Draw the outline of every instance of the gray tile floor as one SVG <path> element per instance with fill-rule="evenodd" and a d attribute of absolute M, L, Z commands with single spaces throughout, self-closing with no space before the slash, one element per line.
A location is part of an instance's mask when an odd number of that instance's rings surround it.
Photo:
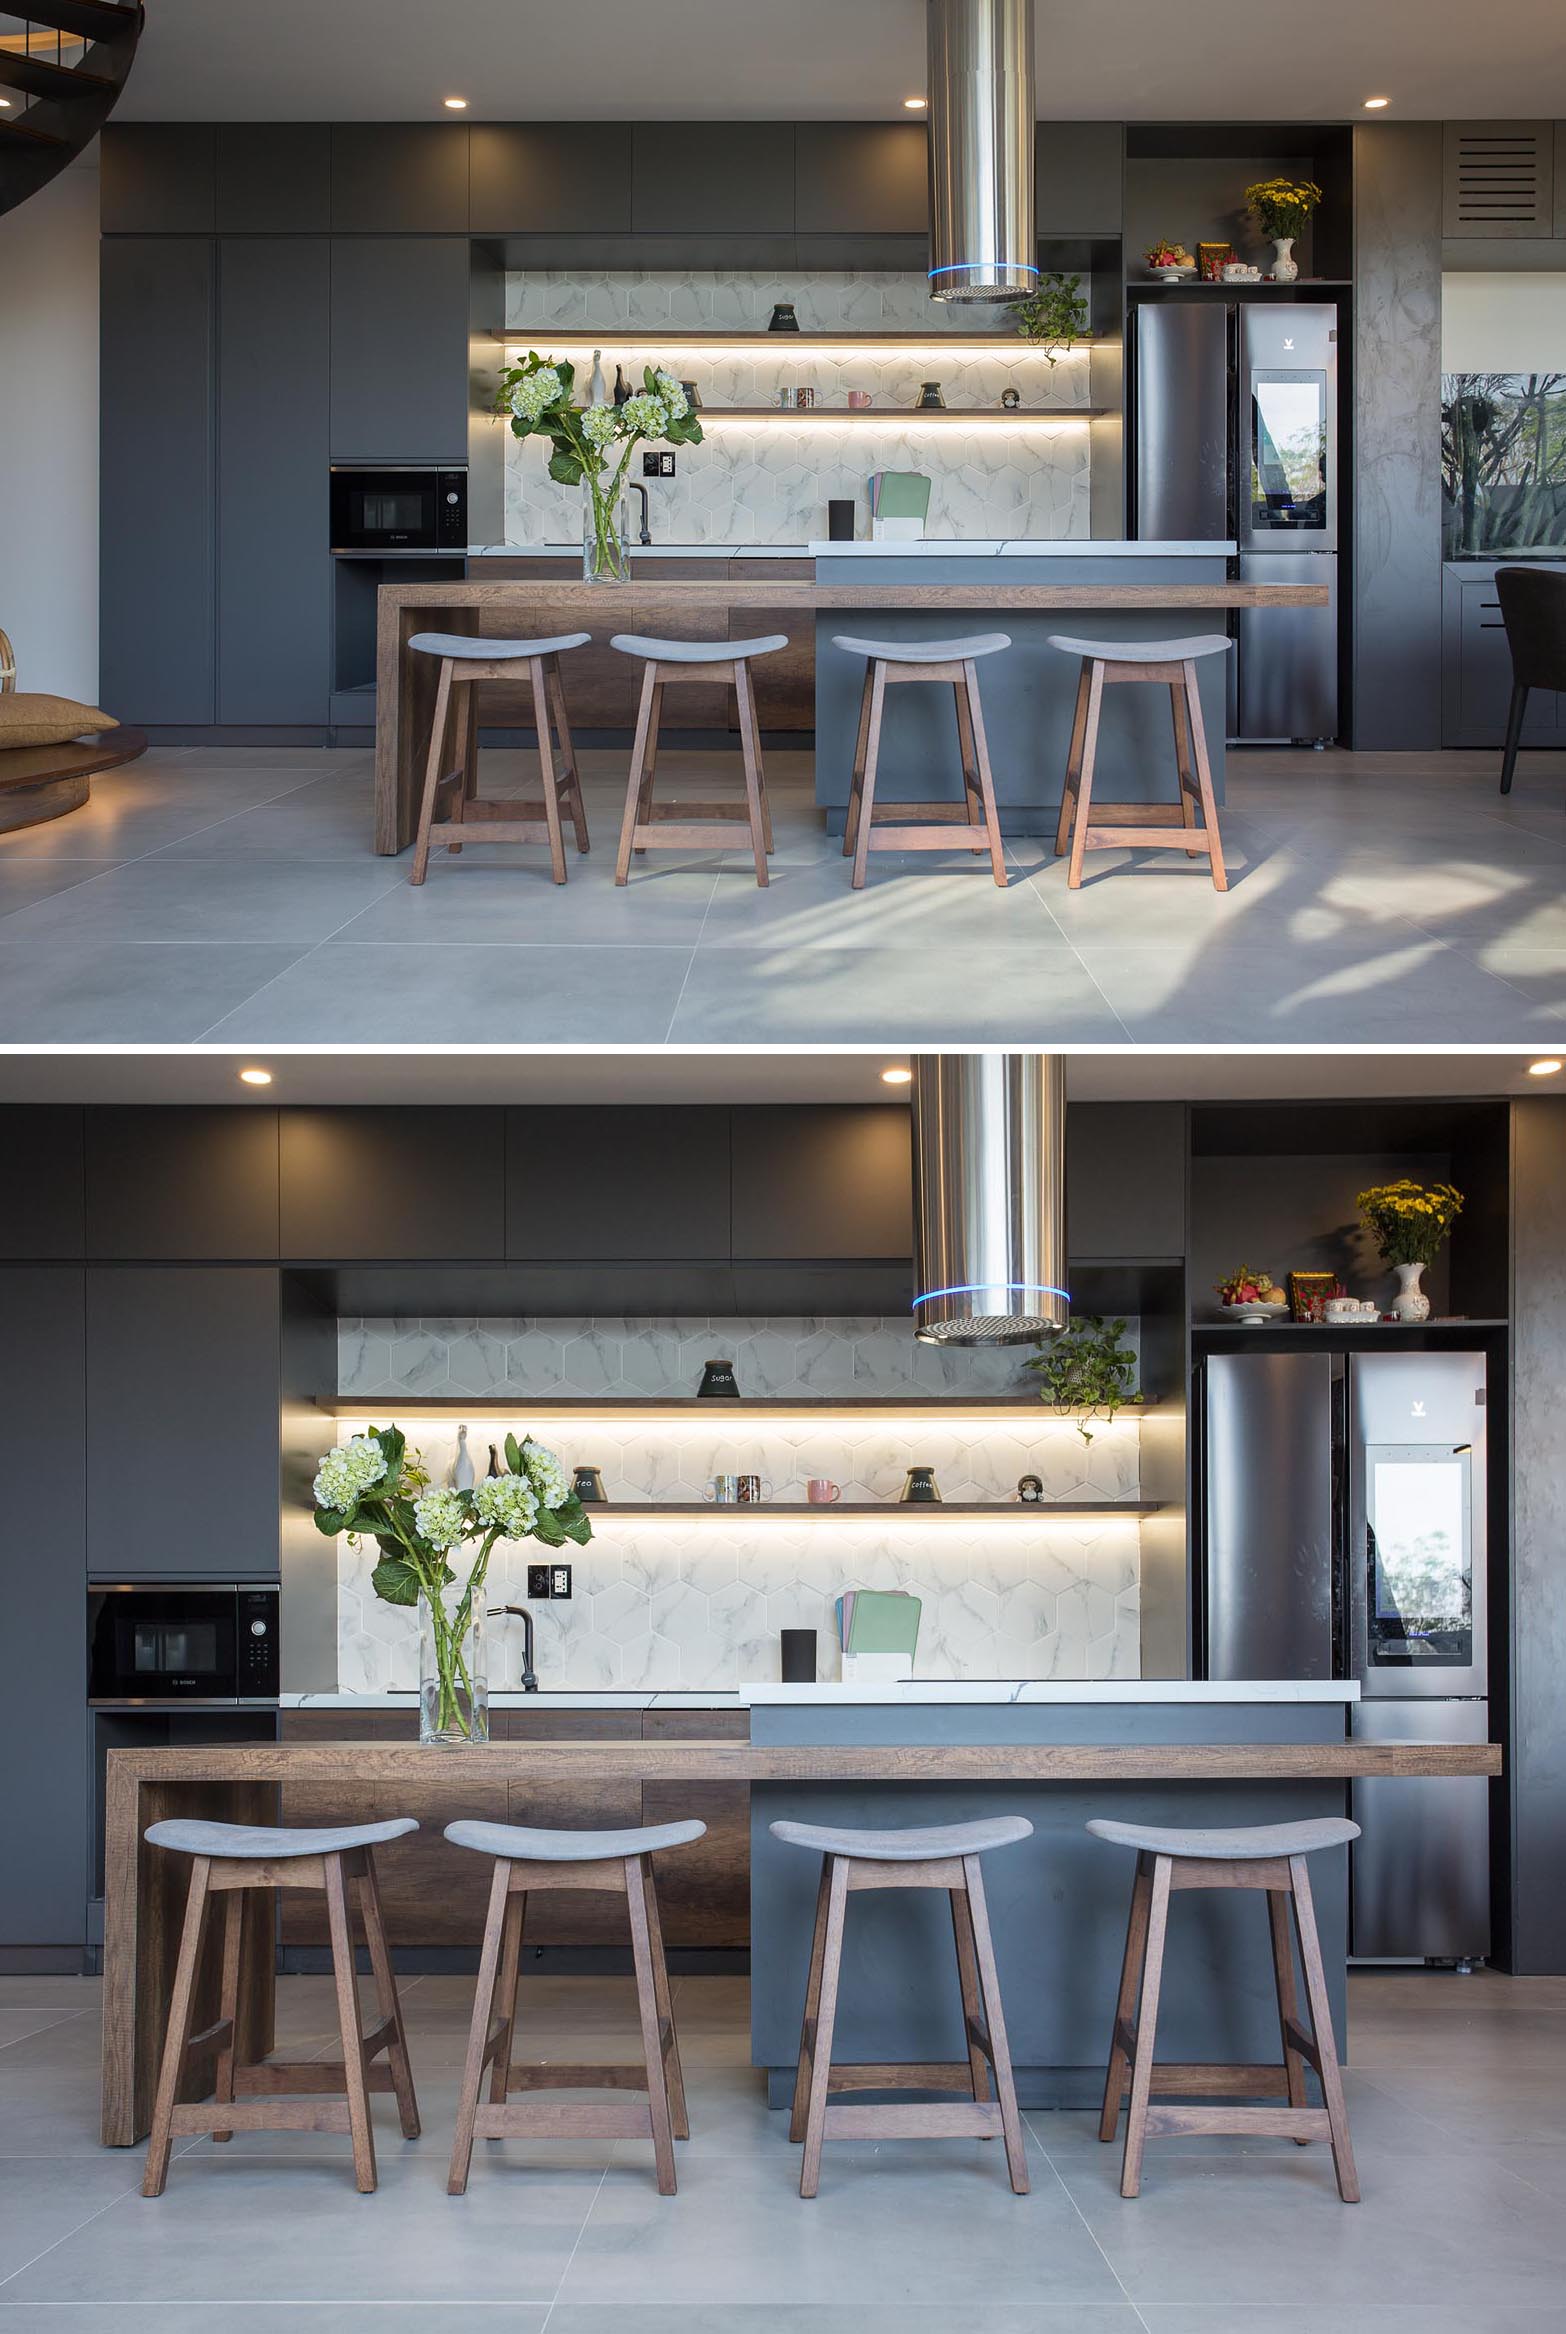
<path fill-rule="evenodd" d="M 0 2334 L 108 2334 L 111 2328 L 420 2334 L 474 2326 L 513 2334 L 1018 2334 L 1561 2334 L 1566 2330 L 1566 1981 L 1381 1973 L 1352 1979 L 1349 2090 L 1365 2202 L 1340 2206 L 1324 2148 L 1211 2139 L 1151 2142 L 1141 2200 L 1118 2198 L 1116 2151 L 1096 2145 L 1091 2116 L 1031 2114 L 1032 2194 L 1013 2198 L 994 2149 L 961 2141 L 832 2146 L 817 2201 L 801 2204 L 784 2119 L 763 2108 L 749 2060 L 743 1981 L 686 1978 L 675 1992 L 694 2136 L 679 2149 L 680 2196 L 657 2197 L 646 2143 L 480 2144 L 467 2197 L 446 2197 L 445 2168 L 468 2005 L 468 1981 L 425 1977 L 404 1988 L 425 2137 L 402 2143 L 385 2100 L 377 2105 L 380 2191 L 357 2195 L 341 2137 L 269 2133 L 183 2143 L 161 2201 L 138 2195 L 141 2153 L 97 2147 L 97 1987 L 88 1980 L 0 1978 Z M 635 2013 L 628 1982 L 536 1977 L 523 1992 L 530 2052 L 585 2061 L 634 2055 Z M 327 1980 L 281 1981 L 280 2040 L 330 2056 Z"/>
<path fill-rule="evenodd" d="M 1077 895 L 1041 839 L 1016 839 L 1006 893 L 972 857 L 878 856 L 859 896 L 813 805 L 809 755 L 777 752 L 768 760 L 778 845 L 770 890 L 758 892 L 742 853 L 652 855 L 623 892 L 612 886 L 624 756 L 584 756 L 594 850 L 556 890 L 538 852 L 492 848 L 437 862 L 422 892 L 407 885 L 408 863 L 372 854 L 369 752 L 223 748 L 164 750 L 98 780 L 90 808 L 49 826 L 0 838 L 0 1041 L 282 1044 L 974 1042 L 1558 1043 L 1566 1026 L 1566 753 L 1525 756 L 1513 797 L 1500 799 L 1494 755 L 1234 754 L 1224 824 L 1233 888 L 1215 896 L 1203 865 L 1171 854 L 1097 854 Z M 710 787 L 711 755 L 668 755 L 666 773 Z M 486 791 L 520 780 L 522 757 L 492 756 Z"/>

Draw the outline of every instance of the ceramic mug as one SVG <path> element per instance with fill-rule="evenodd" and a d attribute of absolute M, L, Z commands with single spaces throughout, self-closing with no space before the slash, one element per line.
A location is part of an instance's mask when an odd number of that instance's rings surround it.
<path fill-rule="evenodd" d="M 741 1498 L 741 1478 L 734 1473 L 716 1475 L 710 1479 L 704 1490 L 704 1497 L 707 1501 L 719 1504 L 736 1504 Z"/>
<path fill-rule="evenodd" d="M 737 1476 L 737 1497 L 741 1504 L 759 1504 L 773 1495 L 773 1483 L 758 1474 L 748 1473 Z"/>
<path fill-rule="evenodd" d="M 840 1486 L 829 1478 L 812 1478 L 807 1481 L 807 1501 L 812 1504 L 829 1504 L 837 1501 L 841 1496 Z"/>
<path fill-rule="evenodd" d="M 872 397 L 870 392 L 858 388 L 847 391 L 847 404 L 849 409 L 857 411 L 867 409 L 871 406 Z"/>

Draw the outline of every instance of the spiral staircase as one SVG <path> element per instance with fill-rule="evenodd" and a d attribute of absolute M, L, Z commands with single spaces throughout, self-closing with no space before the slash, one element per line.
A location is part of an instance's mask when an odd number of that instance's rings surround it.
<path fill-rule="evenodd" d="M 143 8 L 133 0 L 29 0 L 24 13 L 0 9 L 0 214 L 15 207 L 41 188 L 87 146 L 110 113 L 127 78 L 143 26 Z"/>

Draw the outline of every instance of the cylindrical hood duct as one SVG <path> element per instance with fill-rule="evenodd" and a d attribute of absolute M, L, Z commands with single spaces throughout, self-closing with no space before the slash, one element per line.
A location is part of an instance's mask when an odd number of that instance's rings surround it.
<path fill-rule="evenodd" d="M 1035 220 L 1035 88 L 1033 0 L 928 0 L 928 75 L 931 241 L 929 277 L 932 298 L 1003 302 L 1034 290 L 1038 277 Z"/>
<path fill-rule="evenodd" d="M 1065 1063 L 1060 1056 L 976 1054 L 917 1058 L 912 1093 L 915 1218 L 915 1335 L 927 1342 L 967 1346 L 1036 1341 L 1063 1326 L 1068 1316 L 1064 1177 Z"/>

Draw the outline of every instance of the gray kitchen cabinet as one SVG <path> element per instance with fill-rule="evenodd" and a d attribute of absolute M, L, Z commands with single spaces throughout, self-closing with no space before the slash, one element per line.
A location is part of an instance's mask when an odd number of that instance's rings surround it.
<path fill-rule="evenodd" d="M 1184 1105 L 1177 1103 L 1078 1103 L 1067 1108 L 1066 1185 L 1068 1242 L 1072 1262 L 1183 1259 L 1186 1246 L 1186 1117 Z"/>
<path fill-rule="evenodd" d="M 325 724 L 330 690 L 331 580 L 329 505 L 329 249 L 325 237 L 225 237 L 219 255 L 217 511 L 218 515 L 217 720 L 234 725 Z"/>
<path fill-rule="evenodd" d="M 209 237 L 113 236 L 101 244 L 100 700 L 120 720 L 135 726 L 206 725 L 215 719 L 214 492 L 215 245 Z"/>
<path fill-rule="evenodd" d="M 1448 563 L 1443 575 L 1442 744 L 1449 748 L 1502 748 L 1512 685 L 1511 657 L 1494 582 L 1494 563 Z M 1522 741 L 1526 749 L 1566 745 L 1566 701 L 1555 693 L 1536 690 L 1530 694 Z"/>
<path fill-rule="evenodd" d="M 466 235 L 469 226 L 468 125 L 449 118 L 434 123 L 336 124 L 331 131 L 331 228 L 337 233 Z"/>
<path fill-rule="evenodd" d="M 799 234 L 887 235 L 925 234 L 928 221 L 927 133 L 922 122 L 866 123 L 816 121 L 795 124 L 795 223 Z"/>
<path fill-rule="evenodd" d="M 632 133 L 632 227 L 635 234 L 792 233 L 795 225 L 795 134 L 792 124 L 755 121 L 743 123 L 659 122 L 635 124 Z"/>
<path fill-rule="evenodd" d="M 278 1253 L 278 1113 L 274 1107 L 97 1107 L 85 1113 L 86 1254 L 94 1261 L 240 1262 L 276 1260 Z"/>
<path fill-rule="evenodd" d="M 22 1104 L 0 1107 L 0 1256 L 27 1262 L 78 1261 L 84 1256 L 83 1176 L 83 1112 L 75 1106 Z"/>
<path fill-rule="evenodd" d="M 211 123 L 137 124 L 116 122 L 108 123 L 100 138 L 100 220 L 104 235 L 135 234 L 208 233 L 214 228 L 216 155 L 220 132 Z"/>
<path fill-rule="evenodd" d="M 330 263 L 330 450 L 332 459 L 398 462 L 466 461 L 468 446 L 469 382 L 469 244 L 462 238 L 333 236 Z"/>
<path fill-rule="evenodd" d="M 813 1107 L 743 1106 L 732 1111 L 732 1250 L 736 1261 L 906 1259 L 912 1252 L 912 1187 L 910 1122 L 907 1111 L 888 1106 L 850 1105 Z"/>
<path fill-rule="evenodd" d="M 64 1968 L 85 1944 L 90 1855 L 85 1615 L 86 1577 L 83 1271 L 78 1267 L 43 1266 L 0 1269 L 0 1468 L 6 1484 L 7 1522 L 0 1536 L 0 1585 L 6 1618 L 7 1674 L 0 1706 L 0 1755 L 7 1784 L 0 1806 L 0 1948 L 56 1949 Z"/>
<path fill-rule="evenodd" d="M 1122 232 L 1123 213 L 1124 132 L 1120 123 L 1046 122 L 1038 126 L 1036 146 L 1036 227 L 1041 240 L 1074 237 L 1116 237 Z"/>
<path fill-rule="evenodd" d="M 726 1107 L 623 1108 L 608 1105 L 508 1111 L 506 1141 L 506 1256 L 517 1262 L 728 1262 L 730 1250 L 730 1115 Z"/>
<path fill-rule="evenodd" d="M 331 224 L 331 128 L 323 122 L 268 123 L 224 122 L 217 135 L 215 162 L 215 227 L 218 233 L 324 233 Z"/>
<path fill-rule="evenodd" d="M 280 1119 L 280 1251 L 284 1260 L 451 1262 L 500 1260 L 504 1253 L 504 1113 L 497 1109 L 285 1108 Z"/>
<path fill-rule="evenodd" d="M 632 128 L 628 123 L 536 122 L 474 125 L 470 134 L 470 228 L 475 235 L 566 233 L 571 236 L 630 233 L 632 221 Z"/>
<path fill-rule="evenodd" d="M 280 1506 L 280 1279 L 274 1267 L 91 1266 L 86 1273 L 87 1368 L 87 1570 L 94 1579 L 174 1578 L 265 1579 L 278 1573 Z"/>

